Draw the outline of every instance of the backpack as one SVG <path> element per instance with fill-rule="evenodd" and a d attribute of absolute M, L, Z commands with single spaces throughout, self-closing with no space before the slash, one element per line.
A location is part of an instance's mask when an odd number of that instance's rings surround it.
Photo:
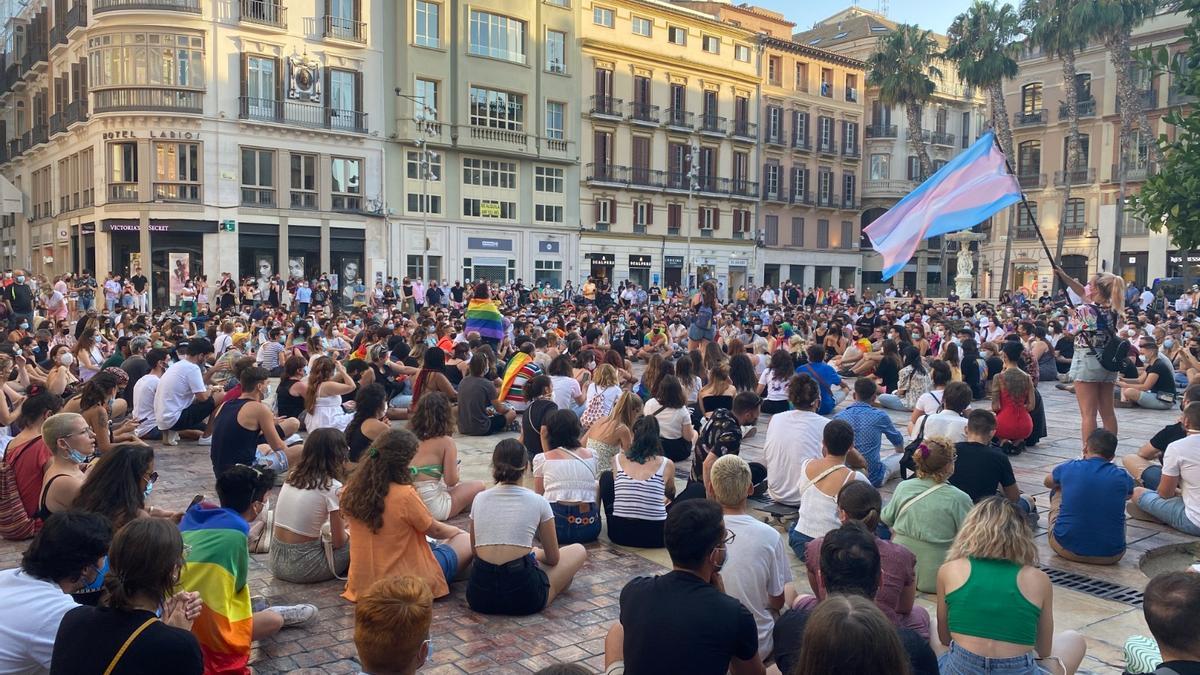
<path fill-rule="evenodd" d="M 712 308 L 709 305 L 702 303 L 697 308 L 693 323 L 698 329 L 706 331 L 712 329 L 714 316 Z"/>
<path fill-rule="evenodd" d="M 586 430 L 593 424 L 607 416 L 610 411 L 606 409 L 604 396 L 598 388 L 596 395 L 592 397 L 580 418 L 581 427 Z"/>
<path fill-rule="evenodd" d="M 18 541 L 31 538 L 39 528 L 39 521 L 30 518 L 21 500 L 17 487 L 15 473 L 9 457 L 5 456 L 0 462 L 0 536 L 7 540 Z M 22 451 L 30 446 L 26 444 Z"/>

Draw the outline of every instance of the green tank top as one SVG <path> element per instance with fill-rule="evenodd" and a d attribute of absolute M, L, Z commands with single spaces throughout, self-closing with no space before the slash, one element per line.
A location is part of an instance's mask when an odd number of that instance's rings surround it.
<path fill-rule="evenodd" d="M 1022 566 L 1006 560 L 969 558 L 970 576 L 962 586 L 947 594 L 948 624 L 951 632 L 1032 647 L 1036 644 L 1037 628 L 1041 610 L 1021 593 L 1016 578 Z"/>

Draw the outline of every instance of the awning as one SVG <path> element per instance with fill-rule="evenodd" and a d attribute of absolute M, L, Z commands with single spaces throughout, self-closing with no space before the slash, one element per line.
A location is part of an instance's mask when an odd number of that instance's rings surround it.
<path fill-rule="evenodd" d="M 9 214 L 22 213 L 24 203 L 22 194 L 9 180 L 0 175 L 0 214 Z"/>

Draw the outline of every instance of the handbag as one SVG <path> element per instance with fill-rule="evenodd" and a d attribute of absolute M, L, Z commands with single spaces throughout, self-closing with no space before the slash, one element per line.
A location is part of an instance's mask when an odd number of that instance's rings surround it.
<path fill-rule="evenodd" d="M 338 574 L 335 560 L 330 523 L 327 520 L 322 526 L 320 534 L 320 538 L 326 561 L 330 571 L 336 579 L 342 580 L 346 580 L 347 577 Z"/>
<path fill-rule="evenodd" d="M 907 479 L 909 472 L 916 472 L 916 466 L 914 456 L 915 453 L 923 443 L 925 427 L 929 417 L 928 414 L 922 417 L 918 432 L 912 440 L 905 446 L 904 451 L 899 464 L 900 468 L 900 476 L 901 480 Z M 943 411 L 944 405 L 944 390 L 943 395 L 935 414 Z"/>
<path fill-rule="evenodd" d="M 160 619 L 156 617 L 151 617 L 142 624 L 126 639 L 103 672 L 103 675 L 110 675 L 117 665 L 125 653 L 138 636 L 152 624 Z"/>

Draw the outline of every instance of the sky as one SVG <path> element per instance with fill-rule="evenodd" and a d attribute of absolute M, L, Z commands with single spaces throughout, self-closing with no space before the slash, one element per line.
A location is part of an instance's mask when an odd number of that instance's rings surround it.
<path fill-rule="evenodd" d="M 900 23 L 915 23 L 924 28 L 944 33 L 956 15 L 966 10 L 971 0 L 883 0 L 889 5 L 886 17 Z M 838 2 L 813 2 L 790 0 L 745 0 L 751 4 L 782 12 L 790 21 L 795 22 L 797 31 L 806 30 L 815 22 L 828 17 L 850 4 L 850 0 L 842 0 Z M 863 0 L 856 4 L 868 10 L 879 11 L 879 0 Z M 736 5 L 742 0 L 734 0 Z"/>

